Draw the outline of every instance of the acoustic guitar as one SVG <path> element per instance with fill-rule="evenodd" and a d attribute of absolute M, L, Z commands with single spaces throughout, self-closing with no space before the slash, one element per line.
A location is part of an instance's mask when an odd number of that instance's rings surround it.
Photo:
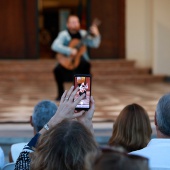
<path fill-rule="evenodd" d="M 81 58 L 85 52 L 86 52 L 87 48 L 84 44 L 85 39 L 86 40 L 90 33 L 90 31 L 88 31 L 85 36 L 81 39 L 74 39 L 69 43 L 69 47 L 74 48 L 78 49 L 76 50 L 78 51 L 76 55 L 73 55 L 67 56 L 60 53 L 57 53 L 56 56 L 57 59 L 60 64 L 65 68 L 69 70 L 71 70 L 76 69 L 79 65 Z M 94 24 L 98 26 L 100 23 L 101 22 L 97 19 L 94 20 L 92 25 Z"/>

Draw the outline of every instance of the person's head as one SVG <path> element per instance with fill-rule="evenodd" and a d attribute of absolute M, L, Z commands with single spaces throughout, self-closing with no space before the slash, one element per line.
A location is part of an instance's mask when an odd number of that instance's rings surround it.
<path fill-rule="evenodd" d="M 137 104 L 131 104 L 129 105 L 128 105 L 121 111 L 116 120 L 114 124 L 113 129 L 112 135 L 109 141 L 109 145 L 116 146 L 122 146 L 129 152 L 141 149 L 145 147 L 148 143 L 150 140 L 152 131 L 148 114 L 147 113 L 144 108 Z"/>
<path fill-rule="evenodd" d="M 157 136 L 163 138 L 161 137 L 170 138 L 170 93 L 169 93 L 162 96 L 158 102 L 156 109 L 155 118 L 155 123 L 157 131 Z"/>
<path fill-rule="evenodd" d="M 31 170 L 82 170 L 84 165 L 84 159 L 86 154 L 91 151 L 95 151 L 97 148 L 96 142 L 94 140 L 93 136 L 89 130 L 83 125 L 80 122 L 72 120 L 63 120 L 63 121 L 52 128 L 43 135 L 41 137 L 37 145 L 36 151 L 32 154 L 31 166 Z"/>
<path fill-rule="evenodd" d="M 75 15 L 70 15 L 67 20 L 67 27 L 68 29 L 71 33 L 75 33 L 80 30 L 80 23 L 79 18 Z"/>
<path fill-rule="evenodd" d="M 148 163 L 148 159 L 144 157 L 130 154 L 128 154 L 123 151 L 116 148 L 110 148 L 110 150 L 109 147 L 103 149 L 99 152 L 92 152 L 87 154 L 85 158 L 85 166 L 84 170 L 149 170 Z"/>
<path fill-rule="evenodd" d="M 40 131 L 43 127 L 51 118 L 56 112 L 57 110 L 57 105 L 53 102 L 49 100 L 43 100 L 41 101 L 35 105 L 32 116 L 31 115 L 31 120 L 30 120 L 32 125 L 34 128 L 34 133 L 36 133 Z"/>

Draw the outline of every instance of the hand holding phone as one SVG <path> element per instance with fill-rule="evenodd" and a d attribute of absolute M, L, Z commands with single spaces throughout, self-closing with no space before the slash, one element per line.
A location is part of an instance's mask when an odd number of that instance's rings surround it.
<path fill-rule="evenodd" d="M 79 97 L 77 96 L 82 96 L 80 95 L 85 94 L 85 96 L 79 103 L 76 107 L 75 109 L 78 110 L 88 110 L 90 107 L 91 90 L 91 75 L 89 74 L 78 74 L 74 75 L 74 83 L 75 89 L 78 85 L 79 87 L 79 89 L 76 95 L 75 96 L 74 100 L 75 100 Z"/>

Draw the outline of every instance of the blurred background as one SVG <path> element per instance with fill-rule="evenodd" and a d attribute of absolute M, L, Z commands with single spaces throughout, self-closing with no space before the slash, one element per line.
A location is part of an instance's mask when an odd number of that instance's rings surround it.
<path fill-rule="evenodd" d="M 43 99 L 47 99 L 54 100 L 56 89 L 52 71 L 57 62 L 55 58 L 55 54 L 51 49 L 51 44 L 61 30 L 65 29 L 66 19 L 69 14 L 75 14 L 79 16 L 81 22 L 82 28 L 87 30 L 95 18 L 99 19 L 102 23 L 99 27 L 102 39 L 99 49 L 88 49 L 90 55 L 92 67 L 91 70 L 93 76 L 92 93 L 96 100 L 96 111 L 94 117 L 96 139 L 100 143 L 105 144 L 111 134 L 113 123 L 120 111 L 125 105 L 135 102 L 141 104 L 148 112 L 154 130 L 153 122 L 156 103 L 163 94 L 169 92 L 170 70 L 169 64 L 170 60 L 170 0 L 85 0 L 1 0 L 0 3 L 0 144 L 5 151 L 6 157 L 9 151 L 9 147 L 12 143 L 29 141 L 30 137 L 33 135 L 32 128 L 29 124 L 29 118 L 36 103 Z M 64 87 L 69 88 L 71 84 L 66 83 Z M 153 137 L 156 132 L 153 130 Z"/>

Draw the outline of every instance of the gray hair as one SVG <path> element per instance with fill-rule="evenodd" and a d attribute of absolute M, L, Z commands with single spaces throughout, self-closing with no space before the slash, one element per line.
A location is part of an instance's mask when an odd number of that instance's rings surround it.
<path fill-rule="evenodd" d="M 158 129 L 165 135 L 170 136 L 170 93 L 168 93 L 161 97 L 157 105 L 156 110 L 156 118 Z"/>
<path fill-rule="evenodd" d="M 43 127 L 51 118 L 56 112 L 57 110 L 57 105 L 53 102 L 49 100 L 43 100 L 37 104 L 34 108 L 34 110 L 32 115 L 32 119 L 33 125 L 36 131 L 36 132 L 40 131 Z"/>

